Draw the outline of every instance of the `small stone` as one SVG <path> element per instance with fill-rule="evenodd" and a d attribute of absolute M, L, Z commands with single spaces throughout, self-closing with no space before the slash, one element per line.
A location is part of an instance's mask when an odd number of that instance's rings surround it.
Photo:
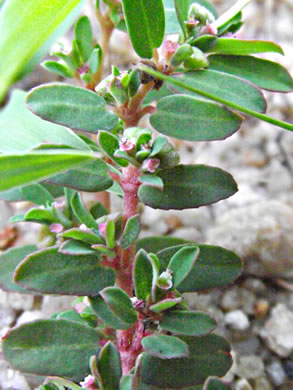
<path fill-rule="evenodd" d="M 44 296 L 41 308 L 42 314 L 43 312 L 44 317 L 48 318 L 49 317 L 55 313 L 72 309 L 72 302 L 74 301 L 74 297 L 67 296 L 61 297 L 52 296 L 46 295 L 48 296 Z"/>
<path fill-rule="evenodd" d="M 175 229 L 181 228 L 182 226 L 182 222 L 180 218 L 178 216 L 174 215 L 170 215 L 165 218 L 165 220 L 168 226 L 168 229 L 171 231 Z"/>
<path fill-rule="evenodd" d="M 238 330 L 243 331 L 249 328 L 250 323 L 248 318 L 243 311 L 239 310 L 235 310 L 230 312 L 225 315 L 225 323 L 232 328 Z"/>
<path fill-rule="evenodd" d="M 241 356 L 239 359 L 237 366 L 237 373 L 239 377 L 247 379 L 255 379 L 260 377 L 264 375 L 264 364 L 261 358 L 257 356 L 251 355 L 247 355 L 249 356 Z"/>
<path fill-rule="evenodd" d="M 255 304 L 254 309 L 254 316 L 258 319 L 260 319 L 266 316 L 269 310 L 269 303 L 267 300 L 263 299 L 259 299 Z"/>
<path fill-rule="evenodd" d="M 16 324 L 17 326 L 28 322 L 40 319 L 44 319 L 45 317 L 43 313 L 39 310 L 33 310 L 31 311 L 26 311 L 21 314 L 18 318 L 16 322 Z"/>
<path fill-rule="evenodd" d="M 11 308 L 7 307 L 0 307 L 0 328 L 6 327 L 10 325 L 14 322 L 15 318 L 15 313 Z"/>
<path fill-rule="evenodd" d="M 0 370 L 0 386 L 1 390 L 30 390 L 30 386 L 28 384 L 24 376 L 18 372 L 10 369 L 9 369 L 5 371 L 7 372 L 1 372 Z"/>
<path fill-rule="evenodd" d="M 280 361 L 276 360 L 274 360 L 271 364 L 266 367 L 266 370 L 272 383 L 276 386 L 280 386 L 281 385 L 285 382 L 286 379 L 286 375 Z"/>
<path fill-rule="evenodd" d="M 185 239 L 183 240 L 198 242 L 202 241 L 202 236 L 200 232 L 196 229 L 191 227 L 182 227 L 180 228 L 175 230 L 169 235 L 175 237 Z"/>
<path fill-rule="evenodd" d="M 288 357 L 293 351 L 293 312 L 287 309 L 287 307 L 283 304 L 278 304 L 272 309 L 271 315 L 269 319 L 265 324 L 264 328 L 260 332 L 260 334 L 267 344 L 270 349 L 282 357 Z"/>
<path fill-rule="evenodd" d="M 251 149 L 245 152 L 244 155 L 244 163 L 252 167 L 261 168 L 265 166 L 268 162 L 268 158 L 260 149 L 256 148 L 251 148 Z"/>
<path fill-rule="evenodd" d="M 253 390 L 249 383 L 246 379 L 241 379 L 237 381 L 235 385 L 235 390 Z"/>
<path fill-rule="evenodd" d="M 33 295 L 17 293 L 10 293 L 3 291 L 0 290 L 0 306 L 8 307 L 8 306 L 15 310 L 28 310 L 32 309 L 34 301 L 34 297 Z"/>
<path fill-rule="evenodd" d="M 221 301 L 221 307 L 225 310 L 235 310 L 240 308 L 241 306 L 241 295 L 240 290 L 238 287 L 234 287 L 229 289 L 223 294 Z"/>
<path fill-rule="evenodd" d="M 3 229 L 7 224 L 9 219 L 13 214 L 13 212 L 9 204 L 5 201 L 0 200 L 0 229 Z"/>

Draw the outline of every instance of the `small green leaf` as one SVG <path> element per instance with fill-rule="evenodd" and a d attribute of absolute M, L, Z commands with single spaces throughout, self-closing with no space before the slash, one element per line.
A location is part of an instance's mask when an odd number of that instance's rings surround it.
<path fill-rule="evenodd" d="M 47 386 L 51 385 L 55 384 L 54 385 L 58 386 L 58 389 L 61 389 L 65 388 L 69 390 L 81 390 L 82 388 L 74 383 L 63 378 L 55 377 L 48 377 L 46 378 L 45 387 L 44 385 L 45 389 L 43 390 L 47 390 L 47 387 Z M 53 388 L 54 389 L 48 388 L 48 389 L 49 390 L 56 390 Z M 62 386 L 62 388 L 59 388 L 59 386 Z M 40 390 L 42 390 L 41 387 Z"/>
<path fill-rule="evenodd" d="M 39 184 L 31 184 L 31 185 L 20 188 L 20 190 L 25 200 L 29 201 L 36 204 L 45 206 L 54 202 L 54 198 L 48 190 L 43 186 Z"/>
<path fill-rule="evenodd" d="M 90 90 L 74 86 L 63 84 L 54 83 L 34 88 L 27 96 L 27 104 L 30 110 L 35 114 L 48 121 L 64 125 L 71 128 L 82 131 L 87 131 L 92 133 L 96 133 L 100 130 L 110 130 L 114 128 L 118 121 L 118 117 L 114 114 L 107 111 L 105 102 L 103 98 Z"/>
<path fill-rule="evenodd" d="M 210 64 L 210 69 L 219 71 L 243 78 L 264 89 L 281 92 L 291 92 L 293 89 L 293 79 L 287 70 L 278 63 L 252 56 L 242 56 L 220 55 L 211 55 L 208 57 Z"/>
<path fill-rule="evenodd" d="M 95 159 L 95 157 L 89 153 L 79 152 L 74 150 L 51 151 L 34 152 L 23 154 L 0 155 L 0 191 L 4 191 L 10 189 L 20 187 L 25 184 L 29 184 L 46 179 L 60 172 L 65 171 L 74 166 L 82 164 Z"/>
<path fill-rule="evenodd" d="M 115 329 L 119 329 L 124 330 L 128 329 L 133 325 L 123 321 L 117 316 L 116 316 L 106 303 L 101 296 L 97 296 L 93 297 L 88 297 L 92 309 L 97 316 L 108 326 Z"/>
<path fill-rule="evenodd" d="M 189 0 L 174 0 L 174 3 L 178 20 L 180 24 L 184 36 L 186 39 L 186 26 L 184 22 L 187 21 L 188 17 L 189 6 L 190 2 Z"/>
<path fill-rule="evenodd" d="M 238 0 L 237 2 L 224 13 L 215 21 L 215 25 L 220 31 L 224 25 L 225 25 L 239 13 L 250 1 L 251 0 Z"/>
<path fill-rule="evenodd" d="M 71 201 L 71 206 L 74 213 L 81 223 L 84 224 L 89 228 L 97 229 L 100 227 L 99 226 L 88 210 L 87 210 L 82 201 L 81 197 L 79 193 L 75 193 L 72 198 Z"/>
<path fill-rule="evenodd" d="M 164 236 L 153 236 L 149 237 L 146 237 L 141 239 L 136 242 L 136 247 L 135 249 L 137 253 L 141 248 L 148 252 L 156 253 L 166 248 L 184 244 L 191 244 L 191 242 L 180 238 Z"/>
<path fill-rule="evenodd" d="M 198 141 L 224 139 L 231 135 L 239 129 L 242 120 L 239 115 L 215 103 L 198 98 L 182 95 L 172 95 L 159 100 L 156 113 L 152 114 L 150 118 L 151 125 L 159 132 L 178 139 L 193 141 Z"/>
<path fill-rule="evenodd" d="M 284 55 L 284 53 L 281 47 L 275 43 L 270 41 L 250 40 L 242 40 L 231 38 L 219 38 L 215 44 L 215 45 L 211 47 L 208 51 L 212 53 L 226 54 L 237 55 L 244 55 L 262 53 L 269 52 L 273 52 L 278 53 Z"/>
<path fill-rule="evenodd" d="M 204 385 L 203 390 L 231 390 L 231 386 L 224 382 L 218 378 L 214 377 L 209 377 L 211 378 L 208 378 Z"/>
<path fill-rule="evenodd" d="M 115 224 L 113 220 L 109 220 L 106 224 L 105 234 L 106 236 L 106 243 L 108 248 L 112 249 L 116 246 L 115 233 Z"/>
<path fill-rule="evenodd" d="M 104 131 L 100 131 L 98 137 L 98 141 L 100 145 L 103 150 L 112 160 L 118 164 L 123 167 L 127 167 L 128 163 L 125 159 L 121 158 L 114 157 L 114 153 L 118 150 L 119 150 L 119 142 L 118 138 L 114 135 L 108 132 Z"/>
<path fill-rule="evenodd" d="M 143 58 L 152 58 L 154 49 L 160 46 L 164 38 L 165 22 L 165 18 L 163 2 L 162 0 L 122 0 L 123 10 L 128 31 L 133 47 L 138 55 Z"/>
<path fill-rule="evenodd" d="M 91 247 L 90 245 L 78 240 L 69 240 L 62 243 L 59 249 L 59 252 L 66 255 L 78 256 L 83 255 L 94 254 L 95 252 Z"/>
<path fill-rule="evenodd" d="M 55 318 L 56 319 L 64 319 L 70 321 L 76 322 L 84 325 L 89 326 L 88 322 L 82 318 L 81 317 L 75 310 L 68 310 L 57 314 Z"/>
<path fill-rule="evenodd" d="M 83 61 L 83 62 L 87 62 L 89 58 L 91 53 L 92 43 L 92 39 L 93 37 L 91 23 L 88 17 L 87 16 L 83 16 L 76 22 L 75 27 L 75 37 L 78 49 Z"/>
<path fill-rule="evenodd" d="M 153 208 L 168 209 L 179 209 L 194 208 L 213 203 L 230 196 L 237 192 L 237 186 L 231 175 L 221 169 L 202 165 L 178 165 L 176 167 L 160 171 L 157 175 L 164 181 L 164 187 L 163 191 L 145 185 L 141 185 L 138 192 L 139 198 L 143 203 Z"/>
<path fill-rule="evenodd" d="M 136 255 L 134 262 L 133 269 L 133 275 L 135 294 L 138 299 L 146 300 L 149 296 L 153 296 L 152 295 L 153 288 L 157 281 L 158 275 L 158 271 L 152 259 L 147 253 L 144 249 L 140 249 Z"/>
<path fill-rule="evenodd" d="M 107 247 L 107 246 L 100 244 L 95 244 L 91 246 L 94 250 L 99 252 L 103 255 L 107 256 L 108 258 L 112 258 L 116 257 L 116 253 L 112 250 Z"/>
<path fill-rule="evenodd" d="M 41 64 L 44 68 L 50 72 L 54 73 L 62 77 L 67 78 L 72 78 L 73 76 L 73 72 L 68 66 L 61 63 L 62 62 L 50 61 L 48 60 L 41 63 Z"/>
<path fill-rule="evenodd" d="M 178 287 L 181 283 L 188 275 L 192 269 L 199 255 L 200 251 L 197 246 L 186 246 L 181 249 L 172 257 L 168 266 L 168 270 L 172 271 L 174 287 Z"/>
<path fill-rule="evenodd" d="M 122 371 L 119 352 L 115 346 L 110 340 L 105 345 L 101 350 L 99 355 L 98 362 L 97 366 L 102 380 L 104 390 L 119 390 L 120 379 L 122 375 Z"/>
<path fill-rule="evenodd" d="M 197 337 L 180 337 L 189 347 L 189 358 L 167 359 L 162 359 L 144 353 L 142 363 L 142 379 L 146 384 L 163 388 L 172 388 L 180 389 L 184 387 L 202 384 L 210 376 L 223 376 L 230 369 L 232 362 L 230 354 L 230 347 L 227 341 L 220 336 L 212 335 Z"/>
<path fill-rule="evenodd" d="M 24 215 L 24 219 L 25 221 L 29 221 L 41 223 L 50 224 L 56 222 L 56 219 L 51 211 L 46 209 L 36 208 L 32 208 Z"/>
<path fill-rule="evenodd" d="M 100 294 L 113 312 L 113 313 L 123 321 L 129 324 L 134 324 L 137 320 L 137 313 L 133 307 L 130 299 L 128 295 L 122 289 L 115 287 L 107 287 L 100 292 Z"/>
<path fill-rule="evenodd" d="M 101 64 L 102 56 L 102 51 L 100 47 L 96 47 L 92 52 L 90 56 L 89 63 L 90 70 L 92 74 L 95 74 L 99 68 Z"/>
<path fill-rule="evenodd" d="M 139 215 L 136 215 L 131 217 L 127 220 L 123 233 L 121 242 L 121 246 L 124 250 L 125 249 L 129 248 L 134 242 L 137 238 L 139 234 L 140 230 L 140 220 Z"/>
<path fill-rule="evenodd" d="M 188 357 L 189 351 L 188 346 L 185 342 L 178 338 L 173 336 L 163 335 L 154 335 L 143 338 L 142 343 L 143 348 L 149 355 L 158 357 L 162 359 L 168 359 L 177 358 Z"/>
<path fill-rule="evenodd" d="M 97 219 L 108 214 L 108 212 L 104 206 L 101 203 L 97 202 L 90 208 L 90 212 L 95 219 Z"/>
<path fill-rule="evenodd" d="M 201 51 L 205 52 L 211 47 L 215 44 L 218 38 L 216 36 L 208 35 L 203 35 L 199 37 L 190 42 L 190 45 L 198 47 Z"/>
<path fill-rule="evenodd" d="M 167 298 L 160 301 L 154 304 L 149 307 L 150 310 L 156 313 L 160 313 L 171 308 L 175 306 L 182 301 L 182 298 L 178 297 L 179 298 Z"/>
<path fill-rule="evenodd" d="M 51 375 L 64 376 L 78 382 L 82 380 L 85 376 L 89 374 L 89 367 L 88 362 L 90 357 L 98 353 L 100 349 L 98 339 L 98 333 L 93 329 L 87 326 L 71 321 L 61 320 L 40 320 L 25 324 L 11 330 L 5 337 L 2 343 L 3 352 L 6 359 L 9 361 L 13 368 L 25 372 L 44 376 Z"/>
<path fill-rule="evenodd" d="M 161 135 L 158 135 L 154 141 L 153 145 L 152 146 L 152 150 L 150 156 L 151 157 L 153 157 L 160 153 L 166 144 L 167 144 L 168 140 L 167 138 Z"/>
<path fill-rule="evenodd" d="M 217 35 L 220 36 L 224 34 L 226 35 L 230 32 L 232 32 L 234 33 L 239 30 L 239 28 L 243 25 L 242 18 L 242 11 L 239 11 L 239 12 L 229 19 L 222 23 L 220 27 L 218 27 L 218 31 Z"/>
<path fill-rule="evenodd" d="M 105 287 L 113 285 L 115 281 L 115 273 L 112 269 L 101 267 L 98 260 L 97 256 L 93 255 L 73 256 L 63 254 L 58 252 L 58 248 L 49 248 L 35 253 L 26 257 L 24 261 L 17 267 L 15 274 L 15 282 L 22 286 L 31 290 L 46 293 L 73 295 L 83 296 L 84 295 L 96 295 Z"/>
<path fill-rule="evenodd" d="M 216 322 L 211 317 L 204 313 L 193 311 L 173 310 L 164 314 L 163 318 L 160 322 L 160 327 L 165 330 L 179 335 L 198 336 L 204 335 L 214 330 L 216 326 Z"/>
<path fill-rule="evenodd" d="M 139 181 L 143 184 L 162 190 L 164 185 L 162 180 L 160 177 L 153 175 L 144 175 L 139 177 Z"/>
<path fill-rule="evenodd" d="M 13 292 L 19 292 L 23 293 L 32 294 L 32 292 L 24 289 L 13 282 L 13 277 L 15 269 L 24 258 L 30 254 L 35 252 L 39 249 L 34 245 L 27 245 L 22 247 L 14 248 L 9 249 L 0 255 L 0 286 L 2 290 Z"/>
<path fill-rule="evenodd" d="M 99 244 L 104 242 L 104 241 L 101 237 L 94 233 L 90 231 L 87 231 L 81 230 L 77 228 L 73 228 L 66 231 L 59 235 L 59 237 L 64 238 L 70 238 L 76 240 L 83 241 L 87 243 L 92 245 L 95 244 Z"/>

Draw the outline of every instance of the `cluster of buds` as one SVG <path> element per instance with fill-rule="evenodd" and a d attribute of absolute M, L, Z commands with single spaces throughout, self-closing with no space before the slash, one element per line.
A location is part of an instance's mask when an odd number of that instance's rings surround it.
<path fill-rule="evenodd" d="M 193 3 L 190 7 L 188 15 L 188 19 L 185 23 L 187 30 L 189 35 L 195 37 L 205 34 L 216 35 L 217 33 L 217 29 L 214 23 L 215 19 L 214 15 L 205 7 L 197 3 Z"/>
<path fill-rule="evenodd" d="M 174 69 L 178 67 L 183 64 L 185 68 L 191 70 L 195 70 L 203 68 L 208 67 L 209 63 L 204 53 L 198 48 L 185 43 L 177 48 L 177 50 L 171 54 L 165 50 L 166 54 L 166 59 L 169 65 Z M 170 41 L 166 41 L 165 46 L 173 48 L 175 45 L 171 46 Z"/>

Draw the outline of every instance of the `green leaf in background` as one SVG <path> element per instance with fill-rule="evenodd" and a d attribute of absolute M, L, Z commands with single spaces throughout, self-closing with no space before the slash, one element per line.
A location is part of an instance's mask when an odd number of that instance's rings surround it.
<path fill-rule="evenodd" d="M 150 120 L 151 125 L 159 132 L 166 135 L 179 139 L 193 141 L 200 141 L 221 139 L 225 139 L 239 129 L 242 120 L 239 115 L 213 102 L 185 95 L 173 95 L 159 100 L 157 107 L 157 111 L 151 115 Z"/>
<path fill-rule="evenodd" d="M 128 329 L 133 325 L 123 321 L 117 316 L 112 311 L 107 304 L 100 295 L 99 296 L 91 297 L 88 298 L 92 309 L 97 316 L 108 326 L 109 326 L 114 329 L 119 329 L 124 330 Z"/>
<path fill-rule="evenodd" d="M 96 133 L 100 130 L 110 130 L 114 128 L 117 123 L 118 118 L 115 114 L 111 113 L 106 110 L 106 104 L 103 98 L 97 94 L 89 90 L 74 86 L 58 83 L 53 83 L 34 88 L 27 96 L 27 104 L 30 110 L 35 114 L 48 121 L 66 126 L 78 130 Z"/>
<path fill-rule="evenodd" d="M 131 324 L 135 323 L 137 320 L 137 313 L 133 307 L 132 303 L 128 295 L 121 289 L 117 287 L 107 287 L 100 292 L 100 294 L 103 298 L 107 304 L 116 316 L 124 322 Z"/>
<path fill-rule="evenodd" d="M 259 112 L 266 112 L 266 102 L 261 91 L 250 83 L 247 82 L 234 76 L 213 70 L 208 69 L 208 70 L 193 71 L 184 73 L 179 79 L 193 87 L 212 94 L 215 96 L 226 99 L 240 106 Z M 186 93 L 186 90 L 182 89 L 182 93 Z"/>
<path fill-rule="evenodd" d="M 100 244 L 104 242 L 102 238 L 91 231 L 90 230 L 86 231 L 77 228 L 73 228 L 66 231 L 59 235 L 59 237 L 66 239 L 67 238 L 71 238 L 71 239 L 83 241 L 87 243 L 92 245 L 95 244 Z"/>
<path fill-rule="evenodd" d="M 151 253 L 156 253 L 166 248 L 184 244 L 191 244 L 191 242 L 180 238 L 164 236 L 152 236 L 150 237 L 146 237 L 138 240 L 136 243 L 135 251 L 138 252 L 141 248 L 145 250 L 146 252 Z"/>
<path fill-rule="evenodd" d="M 114 157 L 115 150 L 119 150 L 119 142 L 118 138 L 114 135 L 108 132 L 104 131 L 100 131 L 98 135 L 98 140 L 99 144 L 105 153 L 115 162 L 123 167 L 127 167 L 128 163 L 125 159 Z"/>
<path fill-rule="evenodd" d="M 204 335 L 210 332 L 215 329 L 216 325 L 215 320 L 206 314 L 201 312 L 186 310 L 173 310 L 164 314 L 163 318 L 160 322 L 160 327 L 165 330 L 180 335 L 199 336 Z"/>
<path fill-rule="evenodd" d="M 32 208 L 24 215 L 24 219 L 22 220 L 35 222 L 49 224 L 56 222 L 56 219 L 51 211 L 46 209 L 36 208 Z"/>
<path fill-rule="evenodd" d="M 139 215 L 135 215 L 135 216 L 130 217 L 127 221 L 124 229 L 121 241 L 121 246 L 124 250 L 125 249 L 129 248 L 134 242 L 137 238 L 139 234 L 140 230 L 140 220 Z"/>
<path fill-rule="evenodd" d="M 28 62 L 38 51 L 53 33 L 80 2 L 80 0 L 52 0 L 48 3 L 41 0 L 29 0 L 25 1 L 19 0 L 9 0 L 1 10 L 0 17 L 0 55 L 1 59 L 0 68 L 0 102 L 9 87 L 23 68 Z"/>
<path fill-rule="evenodd" d="M 291 92 L 293 89 L 293 79 L 287 70 L 278 63 L 252 56 L 214 55 L 210 55 L 208 58 L 210 65 L 210 69 L 240 77 L 247 80 L 263 89 L 280 92 Z"/>
<path fill-rule="evenodd" d="M 142 345 L 145 351 L 150 355 L 158 357 L 164 359 L 176 358 L 187 357 L 189 352 L 188 346 L 185 342 L 178 338 L 173 336 L 163 335 L 154 335 L 152 336 L 144 337 L 142 341 Z"/>
<path fill-rule="evenodd" d="M 203 390 L 231 390 L 231 386 L 224 382 L 219 378 L 213 377 L 209 377 L 211 378 L 208 378 L 204 385 Z"/>
<path fill-rule="evenodd" d="M 45 206 L 54 202 L 54 198 L 48 190 L 40 184 L 36 183 L 37 184 L 32 184 L 27 186 L 21 187 L 20 190 L 25 199 L 26 200 L 39 205 L 43 205 Z"/>
<path fill-rule="evenodd" d="M 284 55 L 284 53 L 281 47 L 275 43 L 270 41 L 250 40 L 243 40 L 232 38 L 219 38 L 215 44 L 207 51 L 213 53 L 225 54 L 238 55 L 245 55 L 252 54 L 269 52 L 273 52 L 278 53 Z"/>
<path fill-rule="evenodd" d="M 97 365 L 102 381 L 104 390 L 119 390 L 120 379 L 122 375 L 122 371 L 119 352 L 115 346 L 111 341 L 108 341 L 101 350 L 99 356 Z"/>
<path fill-rule="evenodd" d="M 153 208 L 168 209 L 181 209 L 194 208 L 213 203 L 231 196 L 237 191 L 237 185 L 230 174 L 220 169 L 203 165 L 178 165 L 176 167 L 160 171 L 158 175 L 164 181 L 164 187 L 163 191 L 145 185 L 141 185 L 138 192 L 139 198 L 143 203 Z"/>
<path fill-rule="evenodd" d="M 251 1 L 249 0 L 239 0 L 232 6 L 215 21 L 215 25 L 218 29 L 219 30 L 223 29 L 223 26 L 226 26 L 229 21 L 239 14 L 239 12 Z"/>
<path fill-rule="evenodd" d="M 89 228 L 97 229 L 100 227 L 99 226 L 93 217 L 90 213 L 86 208 L 82 201 L 81 196 L 79 193 L 75 193 L 72 198 L 71 201 L 71 206 L 74 213 L 80 222 L 80 223 L 84 224 Z"/>
<path fill-rule="evenodd" d="M 34 245 L 27 245 L 22 247 L 14 248 L 9 249 L 0 255 L 0 286 L 2 290 L 13 292 L 19 292 L 23 293 L 32 294 L 32 292 L 24 289 L 13 282 L 13 277 L 15 269 L 24 258 L 30 254 L 35 252 L 39 249 Z"/>
<path fill-rule="evenodd" d="M 99 291 L 108 286 L 112 286 L 115 281 L 115 273 L 112 269 L 101 267 L 98 260 L 97 256 L 93 255 L 81 256 L 76 256 L 66 255 L 58 252 L 58 248 L 48 248 L 31 255 L 27 256 L 25 260 L 17 267 L 15 274 L 15 281 L 20 285 L 31 290 L 51 294 L 57 294 L 76 295 L 80 296 L 87 295 L 97 295 Z"/>
<path fill-rule="evenodd" d="M 3 340 L 2 347 L 5 358 L 9 361 L 13 368 L 20 371 L 44 376 L 51 375 L 64 376 L 77 382 L 82 380 L 85 376 L 89 374 L 89 366 L 88 362 L 91 356 L 98 354 L 100 349 L 99 344 L 98 333 L 93 329 L 85 325 L 79 324 L 72 321 L 58 319 L 60 320 L 40 320 L 25 324 L 10 330 Z"/>
<path fill-rule="evenodd" d="M 24 105 L 26 93 L 20 90 L 13 90 L 10 100 L 6 107 L 0 112 L 0 151 L 4 153 L 25 152 L 43 143 L 64 144 L 72 147 L 76 149 L 89 150 L 89 147 L 75 134 L 70 130 L 64 127 L 50 123 L 39 118 L 31 113 Z"/>
<path fill-rule="evenodd" d="M 95 254 L 95 250 L 91 249 L 91 246 L 81 241 L 75 240 L 70 240 L 63 242 L 59 248 L 59 252 L 63 254 L 75 256 L 80 256 L 84 255 Z"/>
<path fill-rule="evenodd" d="M 181 27 L 184 36 L 186 39 L 186 26 L 184 22 L 187 21 L 188 17 L 189 6 L 190 4 L 190 0 L 174 0 L 175 9 L 176 9 L 177 18 Z"/>
<path fill-rule="evenodd" d="M 165 18 L 163 2 L 162 0 L 122 0 L 123 10 L 129 35 L 134 49 L 139 56 L 143 58 L 152 58 L 154 49 L 159 47 L 163 41 L 165 28 Z"/>
<path fill-rule="evenodd" d="M 64 173 L 59 174 L 50 178 L 48 182 L 59 185 L 75 189 L 81 191 L 92 192 L 96 192 L 103 191 L 109 189 L 113 185 L 113 181 L 108 174 L 108 168 L 105 162 L 101 159 L 97 159 L 86 163 L 79 167 L 75 169 L 71 169 Z"/>
<path fill-rule="evenodd" d="M 172 272 L 172 276 L 174 287 L 178 287 L 184 280 L 188 275 L 192 269 L 199 255 L 200 251 L 197 246 L 185 246 L 176 253 L 172 258 L 169 263 L 168 268 Z"/>
<path fill-rule="evenodd" d="M 83 164 L 96 158 L 91 154 L 74 150 L 60 150 L 56 151 L 50 150 L 51 151 L 33 152 L 25 154 L 14 154 L 0 155 L 0 191 L 3 191 L 20 187 L 25 184 L 28 184 L 46 179 L 60 172 L 68 170 L 74 166 Z"/>
<path fill-rule="evenodd" d="M 65 78 L 72 78 L 73 76 L 73 72 L 66 64 L 62 64 L 61 62 L 47 60 L 47 61 L 42 62 L 42 67 L 49 71 L 58 75 Z"/>
<path fill-rule="evenodd" d="M 87 62 L 90 57 L 92 46 L 93 33 L 92 32 L 91 22 L 87 16 L 83 16 L 76 22 L 75 27 L 75 37 L 77 46 L 83 62 Z"/>
<path fill-rule="evenodd" d="M 54 388 L 48 387 L 52 384 L 56 385 L 58 390 L 62 390 L 65 388 L 69 390 L 78 390 L 82 389 L 81 387 L 70 381 L 63 378 L 57 377 L 47 377 L 44 383 L 44 386 L 40 386 L 39 390 L 56 390 L 55 386 Z"/>
<path fill-rule="evenodd" d="M 208 336 L 194 337 L 190 336 L 180 337 L 189 347 L 189 358 L 164 359 L 144 354 L 142 361 L 142 380 L 147 384 L 163 388 L 180 388 L 202 384 L 210 376 L 224 376 L 231 366 L 232 362 L 229 343 L 221 337 L 216 335 L 206 335 Z"/>
<path fill-rule="evenodd" d="M 180 303 L 182 300 L 181 296 L 177 298 L 167 298 L 160 301 L 154 304 L 149 307 L 150 310 L 156 313 L 160 313 L 173 307 Z"/>
<path fill-rule="evenodd" d="M 5 191 L 0 193 L 0 199 L 1 199 L 13 202 L 27 200 L 25 196 L 26 191 L 24 190 L 23 192 L 23 190 L 25 186 L 16 189 Z M 47 183 L 42 182 L 42 183 L 37 185 L 41 185 L 43 189 L 49 192 L 52 196 L 52 197 L 56 198 L 60 197 L 64 195 L 64 190 L 62 187 L 58 186 L 51 185 Z"/>

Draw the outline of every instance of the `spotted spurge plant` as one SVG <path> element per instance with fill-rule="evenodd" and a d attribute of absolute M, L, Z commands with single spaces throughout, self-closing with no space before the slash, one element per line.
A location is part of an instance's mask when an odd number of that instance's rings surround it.
<path fill-rule="evenodd" d="M 230 174 L 218 168 L 205 165 L 182 165 L 171 138 L 192 141 L 210 141 L 228 138 L 238 130 L 243 120 L 242 113 L 293 131 L 291 124 L 266 116 L 266 103 L 261 89 L 284 93 L 292 91 L 293 79 L 280 64 L 258 57 L 258 53 L 273 52 L 283 54 L 282 49 L 274 42 L 238 39 L 235 35 L 242 25 L 242 9 L 249 1 L 241 0 L 220 17 L 210 2 L 182 0 L 97 0 L 94 6 L 100 26 L 100 36 L 94 38 L 90 19 L 84 15 L 76 22 L 71 49 L 51 52 L 53 59 L 42 63 L 46 69 L 71 79 L 70 83 L 52 83 L 38 86 L 28 93 L 14 90 L 10 102 L 1 114 L 2 126 L 6 127 L 5 136 L 1 135 L 0 178 L 0 198 L 12 201 L 28 200 L 36 205 L 23 215 L 13 216 L 12 222 L 27 221 L 41 224 L 39 246 L 31 245 L 9 249 L 0 256 L 0 283 L 5 290 L 33 294 L 74 295 L 72 310 L 54 314 L 52 318 L 23 324 L 9 331 L 2 341 L 3 354 L 13 367 L 21 371 L 48 377 L 40 390 L 86 389 L 115 390 L 161 389 L 224 390 L 230 386 L 220 379 L 228 372 L 232 363 L 229 344 L 224 338 L 212 333 L 216 326 L 215 320 L 205 313 L 188 309 L 183 293 L 204 291 L 231 283 L 241 274 L 242 263 L 237 254 L 221 247 L 200 244 L 177 238 L 164 236 L 139 239 L 141 204 L 157 209 L 188 209 L 209 205 L 232 196 L 237 190 L 237 184 Z M 104 77 L 104 66 L 111 35 L 115 28 L 127 32 L 138 58 L 126 71 L 112 65 L 112 72 Z M 121 213 L 111 212 L 109 193 L 114 194 L 124 200 Z M 90 205 L 84 202 L 80 192 L 96 193 L 95 202 Z M 140 120 L 149 114 L 149 125 L 140 126 Z"/>

